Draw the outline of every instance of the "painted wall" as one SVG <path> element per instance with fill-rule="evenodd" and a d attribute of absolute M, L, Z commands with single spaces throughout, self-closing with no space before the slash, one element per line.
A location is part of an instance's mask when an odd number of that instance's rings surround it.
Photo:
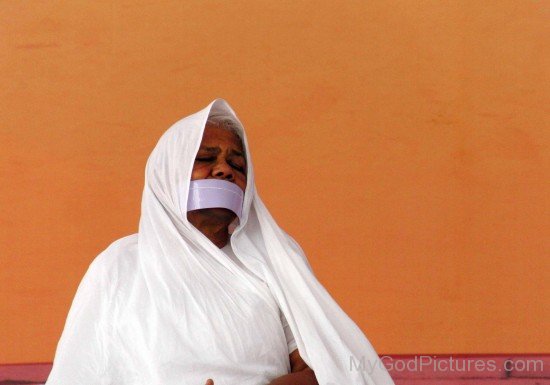
<path fill-rule="evenodd" d="M 545 352 L 550 345 L 549 264 L 548 58 L 543 49 L 548 42 L 550 3 L 542 1 L 360 1 L 331 2 L 261 1 L 7 1 L 0 4 L 0 171 L 3 182 L 0 186 L 0 363 L 51 361 L 75 290 L 91 260 L 112 241 L 137 230 L 145 160 L 162 132 L 177 120 L 206 106 L 214 97 L 226 97 L 241 117 L 249 133 L 259 192 L 277 221 L 302 244 L 321 282 L 365 332 L 379 353 L 454 353 Z"/>

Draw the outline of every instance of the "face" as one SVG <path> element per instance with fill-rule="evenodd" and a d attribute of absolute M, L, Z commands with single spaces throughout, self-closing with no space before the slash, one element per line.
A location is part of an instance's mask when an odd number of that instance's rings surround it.
<path fill-rule="evenodd" d="M 243 148 L 239 137 L 231 131 L 213 126 L 206 125 L 200 147 L 195 160 L 191 176 L 191 180 L 215 178 L 222 179 L 235 183 L 244 191 L 247 183 L 246 172 L 246 163 Z"/>

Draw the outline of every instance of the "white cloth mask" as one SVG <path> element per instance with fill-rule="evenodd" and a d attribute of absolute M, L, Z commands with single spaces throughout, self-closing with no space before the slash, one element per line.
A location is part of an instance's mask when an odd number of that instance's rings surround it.
<path fill-rule="evenodd" d="M 220 179 L 198 179 L 190 182 L 186 212 L 200 209 L 213 208 L 225 208 L 234 212 L 240 220 L 242 215 L 242 209 L 244 194 L 240 187 L 234 183 Z"/>

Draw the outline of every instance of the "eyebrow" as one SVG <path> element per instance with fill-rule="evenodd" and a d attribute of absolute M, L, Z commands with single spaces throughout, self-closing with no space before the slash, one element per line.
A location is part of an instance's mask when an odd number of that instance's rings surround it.
<path fill-rule="evenodd" d="M 199 149 L 200 151 L 204 151 L 212 153 L 218 153 L 221 151 L 219 147 L 205 147 L 201 146 Z M 245 158 L 244 154 L 240 151 L 233 149 L 230 150 L 231 153 L 241 157 Z"/>

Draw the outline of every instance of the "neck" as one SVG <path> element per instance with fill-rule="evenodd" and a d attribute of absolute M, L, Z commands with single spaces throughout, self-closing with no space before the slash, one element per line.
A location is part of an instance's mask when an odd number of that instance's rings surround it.
<path fill-rule="evenodd" d="M 216 209 L 204 209 L 191 211 L 187 213 L 187 219 L 213 243 L 220 248 L 226 246 L 229 241 L 230 235 L 228 231 L 228 227 L 231 222 L 235 218 L 235 214 L 226 209 L 214 208 Z"/>

